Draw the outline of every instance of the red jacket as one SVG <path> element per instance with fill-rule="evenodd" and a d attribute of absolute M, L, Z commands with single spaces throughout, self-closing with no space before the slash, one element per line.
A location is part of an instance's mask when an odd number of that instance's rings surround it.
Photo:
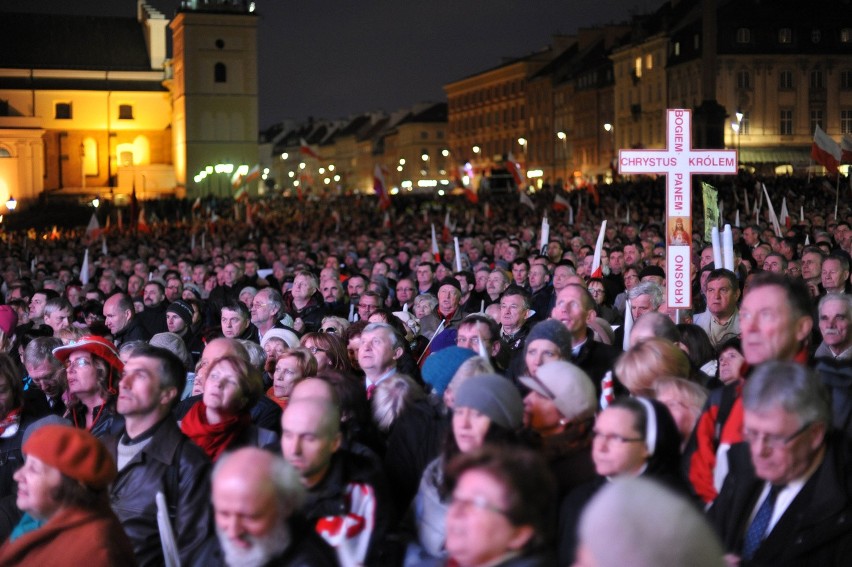
<path fill-rule="evenodd" d="M 7 567 L 20 565 L 29 567 L 42 565 L 54 567 L 133 567 L 137 564 L 132 547 L 118 520 L 109 508 L 99 511 L 86 510 L 78 508 L 66 508 L 59 511 L 43 526 L 24 535 L 12 542 L 7 541 L 0 549 L 0 564 Z"/>

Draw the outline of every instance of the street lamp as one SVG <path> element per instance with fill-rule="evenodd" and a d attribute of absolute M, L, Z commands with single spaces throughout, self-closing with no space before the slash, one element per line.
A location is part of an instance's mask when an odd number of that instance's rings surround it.
<path fill-rule="evenodd" d="M 479 145 L 474 145 L 472 148 L 473 153 L 478 155 L 481 151 L 481 149 Z"/>
<path fill-rule="evenodd" d="M 17 206 L 17 202 L 14 198 L 14 197 L 10 195 L 9 199 L 7 200 L 6 205 L 7 208 L 10 212 L 15 210 Z"/>
<path fill-rule="evenodd" d="M 735 114 L 736 119 L 737 119 L 735 131 L 737 139 L 737 147 L 738 161 L 741 161 L 739 157 L 740 156 L 741 142 L 741 134 L 743 129 L 743 125 L 744 113 L 738 110 Z"/>
<path fill-rule="evenodd" d="M 614 124 L 607 122 L 602 125 L 605 131 L 610 134 L 610 154 L 608 162 L 609 164 L 609 168 L 613 173 L 614 178 L 615 168 L 614 162 L 616 155 L 614 132 Z"/>
<path fill-rule="evenodd" d="M 567 149 L 567 136 L 566 132 L 562 131 L 558 131 L 556 134 L 557 138 L 562 142 L 562 159 L 564 163 L 565 170 L 565 175 L 564 179 L 567 181 L 568 176 Z"/>

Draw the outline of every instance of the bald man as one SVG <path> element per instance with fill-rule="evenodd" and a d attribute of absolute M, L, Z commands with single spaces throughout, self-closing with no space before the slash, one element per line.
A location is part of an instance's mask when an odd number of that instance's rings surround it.
<path fill-rule="evenodd" d="M 226 564 L 230 567 L 243 567 L 247 565 L 275 565 L 285 566 L 308 565 L 321 567 L 338 565 L 334 550 L 318 536 L 297 512 L 306 495 L 297 472 L 280 457 L 258 448 L 244 448 L 221 458 L 214 469 L 212 481 L 212 500 L 215 511 L 216 531 Z"/>

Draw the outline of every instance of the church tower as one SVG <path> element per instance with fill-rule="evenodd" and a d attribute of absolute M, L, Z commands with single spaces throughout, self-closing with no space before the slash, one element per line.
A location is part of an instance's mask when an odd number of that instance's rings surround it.
<path fill-rule="evenodd" d="M 214 196 L 225 197 L 231 195 L 231 178 L 242 165 L 244 172 L 258 164 L 258 75 L 257 52 L 257 15 L 254 11 L 254 3 L 238 0 L 184 0 L 171 25 L 173 44 L 172 77 L 170 83 L 173 100 L 173 133 L 174 163 L 178 184 L 185 184 L 188 196 Z"/>

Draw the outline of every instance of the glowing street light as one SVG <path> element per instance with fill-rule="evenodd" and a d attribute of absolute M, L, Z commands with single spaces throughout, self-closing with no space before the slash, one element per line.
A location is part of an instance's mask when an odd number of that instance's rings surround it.
<path fill-rule="evenodd" d="M 288 159 L 289 155 L 287 152 L 283 152 L 281 155 L 281 159 L 284 160 Z"/>
<path fill-rule="evenodd" d="M 556 133 L 557 137 L 560 141 L 565 142 L 567 138 L 567 134 L 563 131 L 560 131 Z"/>
<path fill-rule="evenodd" d="M 481 151 L 481 149 L 479 145 L 475 145 L 472 147 L 472 151 L 476 154 L 479 154 Z"/>
<path fill-rule="evenodd" d="M 14 197 L 10 195 L 10 196 L 6 203 L 6 206 L 9 211 L 13 211 L 15 210 L 17 206 L 17 202 L 14 198 Z"/>
<path fill-rule="evenodd" d="M 448 149 L 443 149 L 441 152 L 442 156 L 444 157 L 448 157 L 450 152 L 449 151 Z"/>

